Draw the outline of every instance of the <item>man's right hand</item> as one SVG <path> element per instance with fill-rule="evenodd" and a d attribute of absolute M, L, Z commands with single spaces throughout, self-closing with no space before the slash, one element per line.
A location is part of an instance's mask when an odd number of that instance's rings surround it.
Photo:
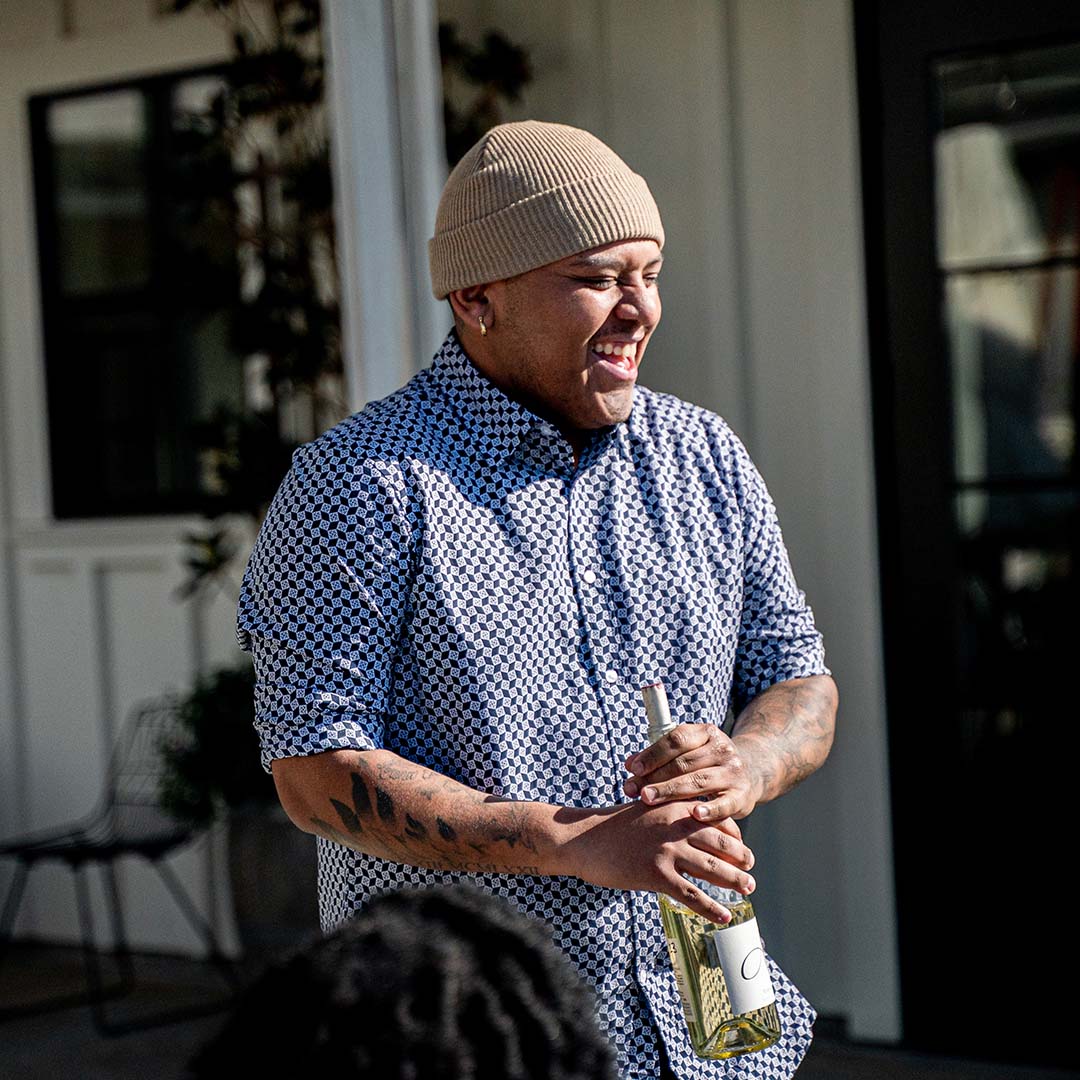
<path fill-rule="evenodd" d="M 756 887 L 749 871 L 755 863 L 753 853 L 742 841 L 739 825 L 731 817 L 716 823 L 702 823 L 689 815 L 685 802 L 651 806 L 639 802 L 592 810 L 562 810 L 555 814 L 555 822 L 569 828 L 573 835 L 559 846 L 558 871 L 604 887 L 664 893 L 713 922 L 727 923 L 731 913 L 686 878 L 693 877 L 747 895 Z"/>

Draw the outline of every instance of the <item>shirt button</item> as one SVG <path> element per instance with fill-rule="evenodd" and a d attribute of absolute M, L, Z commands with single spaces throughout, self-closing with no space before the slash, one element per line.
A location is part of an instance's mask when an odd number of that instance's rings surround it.
<path fill-rule="evenodd" d="M 608 683 L 614 683 L 618 681 L 618 675 L 616 671 L 612 669 L 607 669 L 604 673 L 604 677 Z"/>
<path fill-rule="evenodd" d="M 597 581 L 597 576 L 593 570 L 586 568 L 588 569 L 583 570 L 580 576 L 583 582 L 588 585 L 592 585 Z"/>

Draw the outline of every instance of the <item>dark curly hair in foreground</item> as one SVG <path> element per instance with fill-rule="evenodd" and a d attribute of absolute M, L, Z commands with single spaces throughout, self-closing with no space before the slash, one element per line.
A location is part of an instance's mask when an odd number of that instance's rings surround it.
<path fill-rule="evenodd" d="M 236 1076 L 238 1069 L 261 1080 L 269 1077 L 366 1078 L 373 1080 L 611 1080 L 613 1051 L 595 1024 L 593 997 L 541 926 L 497 898 L 464 885 L 443 889 L 405 890 L 380 896 L 350 923 L 271 967 L 246 993 L 223 1030 L 191 1063 L 195 1077 Z"/>

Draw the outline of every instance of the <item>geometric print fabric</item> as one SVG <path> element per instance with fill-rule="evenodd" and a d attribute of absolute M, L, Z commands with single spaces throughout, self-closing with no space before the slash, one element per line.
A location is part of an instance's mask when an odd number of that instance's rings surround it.
<path fill-rule="evenodd" d="M 770 496 L 741 442 L 718 415 L 638 386 L 629 420 L 592 436 L 577 464 L 558 430 L 503 394 L 473 367 L 451 331 L 432 367 L 298 451 L 264 522 L 244 577 L 238 614 L 238 638 L 256 664 L 256 722 L 265 767 L 278 758 L 344 748 L 384 748 L 492 795 L 578 807 L 624 803 L 622 761 L 648 743 L 640 686 L 662 679 L 677 720 L 718 724 L 769 686 L 784 679 L 829 673 L 811 611 L 795 583 Z M 769 1050 L 720 1062 L 701 1061 L 691 1049 L 653 895 L 600 888 L 569 878 L 482 874 L 469 879 L 549 924 L 554 939 L 597 991 L 599 1021 L 613 1038 L 623 1078 L 655 1077 L 661 1037 L 672 1068 L 683 1079 L 790 1077 L 809 1045 L 814 1011 L 778 968 L 773 974 L 784 1034 Z M 463 875 L 397 865 L 319 839 L 319 894 L 323 927 L 336 926 L 379 891 L 457 881 Z"/>

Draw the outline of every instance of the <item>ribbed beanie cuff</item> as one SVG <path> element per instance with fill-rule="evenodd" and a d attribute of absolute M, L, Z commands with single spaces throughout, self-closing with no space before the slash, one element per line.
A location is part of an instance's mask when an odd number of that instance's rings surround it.
<path fill-rule="evenodd" d="M 659 212 L 646 182 L 594 135 L 571 126 L 526 120 L 492 127 L 464 156 L 449 176 L 441 197 L 429 250 L 433 293 L 440 300 L 459 288 L 505 279 L 598 246 L 632 239 L 653 239 L 662 247 L 665 239 Z"/>

